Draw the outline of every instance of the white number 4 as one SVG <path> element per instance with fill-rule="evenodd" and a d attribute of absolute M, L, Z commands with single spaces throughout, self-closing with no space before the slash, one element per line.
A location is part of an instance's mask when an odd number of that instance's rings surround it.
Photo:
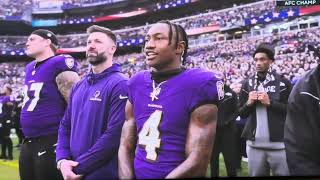
<path fill-rule="evenodd" d="M 30 102 L 28 109 L 27 107 L 27 111 L 33 111 L 36 106 L 38 101 L 40 98 L 40 92 L 43 86 L 43 83 L 32 83 L 30 87 L 30 91 L 34 91 L 34 97 L 31 101 L 31 104 Z M 27 101 L 31 98 L 28 97 L 28 88 L 26 85 L 24 88 L 24 98 L 23 107 Z"/>
<path fill-rule="evenodd" d="M 161 139 L 159 138 L 160 134 L 158 127 L 160 123 L 162 115 L 162 111 L 158 110 L 157 110 L 153 113 L 152 113 L 148 120 L 144 123 L 143 127 L 139 134 L 139 145 L 144 145 L 147 154 L 146 158 L 150 160 L 154 161 L 157 159 L 157 155 L 156 148 L 160 148 L 160 145 Z"/>

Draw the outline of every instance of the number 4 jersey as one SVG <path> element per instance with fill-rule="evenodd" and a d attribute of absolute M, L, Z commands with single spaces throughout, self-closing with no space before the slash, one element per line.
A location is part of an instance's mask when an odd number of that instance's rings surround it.
<path fill-rule="evenodd" d="M 216 77 L 214 73 L 198 69 L 188 69 L 183 72 L 159 84 L 155 84 L 151 79 L 150 71 L 143 71 L 134 76 L 129 82 L 129 100 L 133 106 L 133 111 L 137 128 L 138 138 L 134 163 L 134 170 L 137 179 L 151 179 L 155 178 L 160 179 L 164 178 L 173 170 L 183 162 L 186 158 L 185 150 L 187 134 L 190 120 L 190 116 L 194 109 L 204 104 L 216 104 L 223 96 L 223 82 Z"/>
<path fill-rule="evenodd" d="M 28 64 L 25 69 L 26 73 L 24 89 L 24 104 L 21 113 L 20 119 L 23 132 L 26 137 L 35 137 L 57 133 L 60 121 L 63 117 L 66 106 L 66 103 L 63 97 L 59 91 L 56 82 L 56 76 L 64 71 L 77 71 L 77 65 L 74 59 L 69 55 L 58 55 L 49 58 L 41 62 L 37 63 L 33 61 Z"/>

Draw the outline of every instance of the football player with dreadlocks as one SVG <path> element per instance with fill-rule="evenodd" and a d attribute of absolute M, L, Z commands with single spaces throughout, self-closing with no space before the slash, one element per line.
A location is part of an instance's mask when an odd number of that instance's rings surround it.
<path fill-rule="evenodd" d="M 147 63 L 151 69 L 137 73 L 128 83 L 129 89 L 129 97 L 126 107 L 126 120 L 122 130 L 119 152 L 119 178 L 124 179 L 138 178 L 136 179 L 199 177 L 204 177 L 206 173 L 212 150 L 215 134 L 218 110 L 216 105 L 223 96 L 223 83 L 214 73 L 200 69 L 186 69 L 183 65 L 186 60 L 188 45 L 188 41 L 186 32 L 180 25 L 174 24 L 168 21 L 160 21 L 152 26 L 146 34 L 144 52 Z"/>

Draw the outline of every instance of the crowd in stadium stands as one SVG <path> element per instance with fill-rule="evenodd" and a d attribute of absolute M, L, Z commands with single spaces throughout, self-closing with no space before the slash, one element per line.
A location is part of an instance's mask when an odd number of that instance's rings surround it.
<path fill-rule="evenodd" d="M 273 36 L 263 37 L 254 37 L 220 42 L 204 47 L 191 49 L 187 62 L 187 67 L 199 67 L 211 70 L 217 70 L 225 75 L 227 79 L 227 84 L 238 82 L 252 75 L 254 71 L 254 63 L 252 55 L 257 44 L 264 42 L 279 44 L 284 43 L 292 43 L 296 37 L 301 37 L 301 41 L 299 43 L 291 45 L 287 47 L 283 46 L 276 46 L 276 60 L 273 67 L 278 72 L 283 75 L 294 83 L 301 74 L 317 65 L 316 59 L 313 54 L 308 52 L 305 44 L 309 44 L 313 41 L 309 41 L 305 38 L 302 38 L 313 34 L 318 41 L 320 40 L 320 28 L 309 32 L 304 31 L 294 34 L 289 33 L 287 34 L 283 34 L 279 40 L 275 40 Z M 145 69 L 146 65 L 142 62 L 144 57 L 140 54 L 134 54 L 121 57 L 117 57 L 118 62 L 120 59 L 123 63 L 123 58 L 128 60 L 123 66 L 124 70 L 129 76 L 140 70 Z M 137 62 L 135 63 L 129 63 L 131 62 Z"/>
<path fill-rule="evenodd" d="M 243 24 L 244 19 L 255 16 L 260 16 L 267 12 L 277 11 L 274 1 L 264 1 L 257 4 L 252 4 L 248 6 L 236 6 L 230 9 L 230 8 L 219 11 L 215 13 L 210 13 L 210 16 L 206 13 L 200 13 L 201 15 L 196 17 L 180 20 L 179 19 L 177 23 L 182 25 L 185 29 L 191 29 L 195 28 L 206 27 L 214 25 L 218 25 L 221 27 L 228 27 L 236 25 L 240 25 Z M 11 1 L 5 0 L 0 2 L 0 17 L 4 18 L 6 16 L 21 16 L 24 9 L 28 9 L 32 4 L 31 0 L 24 1 L 18 0 Z M 113 3 L 120 0 L 67 0 L 63 2 L 63 7 L 68 8 L 74 7 L 78 7 L 84 4 L 97 3 Z M 206 12 L 213 12 L 216 10 L 209 10 Z M 177 2 L 175 1 L 169 0 L 169 2 Z M 139 31 L 135 32 L 138 33 Z"/>
<path fill-rule="evenodd" d="M 275 46 L 276 56 L 276 60 L 273 66 L 275 70 L 289 79 L 293 83 L 305 72 L 316 66 L 317 64 L 316 58 L 310 53 L 306 47 L 307 44 L 313 44 L 320 41 L 320 28 L 313 28 L 292 32 L 288 31 L 278 35 L 256 36 L 238 39 L 216 42 L 207 46 L 190 48 L 188 55 L 186 67 L 199 67 L 223 73 L 227 80 L 227 84 L 238 82 L 253 74 L 254 70 L 254 64 L 252 54 L 257 45 L 262 42 L 266 42 Z M 16 94 L 19 90 L 21 91 L 24 76 L 23 71 L 25 63 L 1 63 L 0 66 L 5 71 L 0 72 L 1 85 L 7 83 L 14 84 Z M 115 57 L 115 62 L 122 64 L 122 70 L 129 78 L 138 71 L 146 69 L 147 67 L 144 61 L 144 55 L 141 53 L 134 53 Z M 85 61 L 80 61 L 80 75 L 83 76 L 88 72 L 89 64 Z"/>
<path fill-rule="evenodd" d="M 186 15 L 189 18 L 181 20 L 175 20 L 175 22 L 182 25 L 186 29 L 192 29 L 196 28 L 207 27 L 215 25 L 219 25 L 221 27 L 231 27 L 237 25 L 244 25 L 244 19 L 258 16 L 263 15 L 268 12 L 280 11 L 279 10 L 285 7 L 278 8 L 276 11 L 275 1 L 263 1 L 256 4 L 252 4 L 244 6 L 240 6 L 234 5 L 234 7 L 215 12 L 217 10 L 208 9 L 210 10 L 205 10 Z M 140 30 L 136 30 L 136 34 L 138 34 Z M 157 21 L 149 22 L 150 23 L 154 23 Z M 199 15 L 194 17 L 189 16 Z"/>
<path fill-rule="evenodd" d="M 24 37 L 20 36 L 16 37 L 10 36 L 11 37 L 6 36 L 5 37 L 1 37 L 0 40 L 0 49 L 3 50 L 13 50 L 24 49 L 27 38 L 28 37 Z"/>
<path fill-rule="evenodd" d="M 70 9 L 74 8 L 81 7 L 84 5 L 88 5 L 92 4 L 93 6 L 96 5 L 105 4 L 109 4 L 117 2 L 123 1 L 125 0 L 67 0 L 63 2 L 62 9 Z"/>
<path fill-rule="evenodd" d="M 26 9 L 30 8 L 32 4 L 32 0 L 1 0 L 0 3 L 0 19 L 5 19 L 6 16 L 17 17 L 21 17 L 25 9 Z"/>
<path fill-rule="evenodd" d="M 267 12 L 271 12 L 276 11 L 275 1 L 266 1 L 264 2 L 260 2 L 256 4 L 253 4 L 246 6 L 235 7 L 228 9 L 221 10 L 214 13 L 214 10 L 210 10 L 205 12 L 199 12 L 194 16 L 189 17 L 176 20 L 173 21 L 178 24 L 179 24 L 187 30 L 218 25 L 221 27 L 230 27 L 236 25 L 243 25 L 246 18 L 258 16 L 262 15 Z M 130 31 L 125 31 L 118 34 L 121 40 L 127 40 L 130 38 L 134 38 L 139 37 L 144 34 L 146 30 L 142 28 L 138 28 Z M 155 23 L 154 21 L 149 23 Z M 87 39 L 84 36 L 83 39 Z M 124 28 L 127 29 L 128 27 Z"/>
<path fill-rule="evenodd" d="M 184 5 L 193 2 L 190 0 L 164 0 L 160 2 L 155 4 L 154 9 L 154 11 L 161 10 L 169 8 L 182 6 Z"/>
<path fill-rule="evenodd" d="M 16 97 L 23 92 L 22 91 L 22 90 L 24 82 L 24 78 L 25 74 L 24 70 L 26 63 L 20 63 L 14 62 L 16 63 L 1 63 L 0 66 L 1 71 L 0 72 L 0 87 L 4 87 L 5 84 L 10 84 L 13 90 L 13 96 Z"/>
<path fill-rule="evenodd" d="M 83 35 L 74 35 L 62 36 L 58 36 L 60 47 L 63 48 L 78 47 L 85 46 L 86 44 L 87 35 L 85 34 L 81 34 Z M 146 32 L 146 28 L 139 28 L 138 30 L 132 31 L 126 32 L 128 31 L 116 33 L 118 42 L 128 40 L 130 40 L 130 38 L 143 38 Z M 1 41 L 0 43 L 1 45 Z"/>
<path fill-rule="evenodd" d="M 242 24 L 244 19 L 249 17 L 263 14 L 265 11 L 269 11 L 275 8 L 275 5 L 273 1 L 267 1 L 247 6 L 241 7 L 239 8 L 235 7 L 230 10 L 226 9 L 215 13 L 207 13 L 197 16 L 185 19 L 175 20 L 175 22 L 183 26 L 186 30 L 197 28 L 206 27 L 214 25 L 219 25 L 220 27 L 224 27 Z M 60 47 L 65 48 L 75 47 L 85 45 L 87 36 L 85 35 L 71 35 L 69 36 L 59 36 L 60 42 Z M 134 28 L 136 29 L 126 31 L 116 32 L 118 40 L 119 41 L 129 40 L 133 38 L 142 38 L 146 31 L 146 28 Z M 0 47 L 4 47 L 8 50 L 23 48 L 23 43 L 20 43 L 24 40 L 19 40 L 16 38 L 10 39 L 6 40 L 0 40 Z"/>
<path fill-rule="evenodd" d="M 266 2 L 261 2 L 257 4 L 252 4 L 248 6 L 244 6 L 236 7 L 215 12 L 211 10 L 208 11 L 210 15 L 208 17 L 207 13 L 196 16 L 192 18 L 188 18 L 177 22 L 181 25 L 186 29 L 191 29 L 203 27 L 207 27 L 215 25 L 219 25 L 221 27 L 227 27 L 243 25 L 244 23 L 244 19 L 248 18 L 262 15 L 267 12 L 271 12 L 275 11 L 276 6 L 274 1 L 264 1 Z"/>
<path fill-rule="evenodd" d="M 197 21 L 192 20 L 181 21 L 181 24 L 187 29 L 211 26 L 212 25 L 220 25 L 220 27 L 229 27 L 235 25 L 241 25 L 244 19 L 250 17 L 263 15 L 264 13 L 272 11 L 276 11 L 275 8 L 276 7 L 274 1 L 264 1 L 257 4 L 252 4 L 248 6 L 242 6 L 234 4 L 234 7 L 231 9 L 226 9 L 213 14 L 207 15 L 206 12 L 213 12 L 216 10 L 208 9 L 210 10 L 205 10 L 201 12 L 196 12 L 191 14 L 185 15 L 187 16 L 203 14 L 201 18 L 195 17 Z M 162 7 L 161 9 L 167 9 L 163 7 L 167 4 L 167 8 L 175 7 L 179 5 L 173 6 L 173 4 L 177 4 L 178 1 L 174 0 L 168 0 L 163 2 L 155 4 L 155 9 L 158 10 L 157 8 Z M 65 7 L 68 3 L 69 8 L 76 7 L 80 6 L 78 1 L 72 0 L 63 2 Z M 101 16 L 104 12 L 100 12 L 97 16 Z M 181 0 L 180 4 L 182 5 L 184 1 Z M 85 19 L 90 17 L 82 17 Z M 73 17 L 79 19 L 80 17 Z M 154 23 L 153 21 L 148 23 Z M 66 21 L 68 19 L 63 19 Z M 205 16 L 205 18 L 202 17 Z"/>
<path fill-rule="evenodd" d="M 86 36 L 72 35 L 74 36 L 58 36 L 59 40 L 60 48 L 64 48 L 77 47 L 85 46 L 86 45 L 86 41 L 85 37 L 88 37 Z"/>
<path fill-rule="evenodd" d="M 83 5 L 88 6 L 92 5 L 92 6 L 96 5 L 107 4 L 115 3 L 123 1 L 127 1 L 125 0 L 66 0 L 63 2 L 62 9 L 68 9 L 80 7 L 85 6 Z M 159 3 L 155 4 L 155 9 L 163 9 L 172 7 L 176 7 L 190 2 L 190 0 L 164 0 L 166 1 L 161 1 L 161 3 Z"/>

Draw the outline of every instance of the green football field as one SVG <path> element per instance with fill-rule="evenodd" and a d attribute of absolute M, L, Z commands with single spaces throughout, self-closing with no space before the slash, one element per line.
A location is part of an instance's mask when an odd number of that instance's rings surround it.
<path fill-rule="evenodd" d="M 0 159 L 0 180 L 17 180 L 21 179 L 19 177 L 18 166 L 19 150 L 15 147 L 13 149 L 13 156 L 14 160 L 12 161 L 5 161 L 2 159 Z M 15 137 L 11 139 L 13 140 L 13 146 L 14 146 L 18 145 L 17 144 L 18 139 Z"/>
<path fill-rule="evenodd" d="M 19 152 L 19 151 L 15 146 L 13 150 L 14 160 L 12 161 L 5 161 L 1 159 L 0 160 L 0 180 L 19 180 L 18 164 Z M 220 155 L 219 165 L 220 167 L 220 171 L 219 173 L 221 177 L 225 177 L 226 175 L 226 171 L 222 155 Z M 242 161 L 242 167 L 241 171 L 238 171 L 238 176 L 248 176 L 247 162 Z M 13 138 L 13 145 L 14 147 L 17 143 L 17 138 Z M 209 177 L 210 173 L 209 169 L 207 172 L 207 177 Z"/>

